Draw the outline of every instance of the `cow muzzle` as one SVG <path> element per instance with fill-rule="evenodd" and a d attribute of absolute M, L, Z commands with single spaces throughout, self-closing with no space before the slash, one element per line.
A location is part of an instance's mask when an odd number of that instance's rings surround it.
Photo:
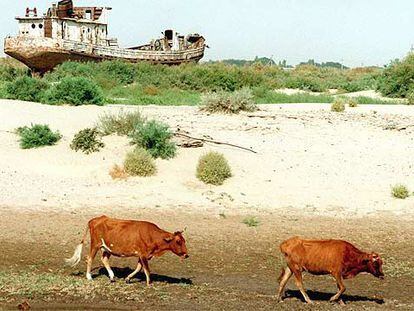
<path fill-rule="evenodd" d="M 183 260 L 189 258 L 189 255 L 188 254 L 184 254 L 181 256 L 181 260 Z"/>

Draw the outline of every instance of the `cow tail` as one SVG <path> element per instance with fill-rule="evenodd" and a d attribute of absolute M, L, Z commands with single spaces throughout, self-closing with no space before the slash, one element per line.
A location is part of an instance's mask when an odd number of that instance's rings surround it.
<path fill-rule="evenodd" d="M 83 246 L 85 242 L 89 230 L 89 226 L 87 226 L 85 232 L 81 241 L 80 244 L 78 244 L 72 257 L 68 259 L 65 259 L 66 266 L 67 265 L 73 267 L 75 267 L 80 262 L 82 253 Z"/>

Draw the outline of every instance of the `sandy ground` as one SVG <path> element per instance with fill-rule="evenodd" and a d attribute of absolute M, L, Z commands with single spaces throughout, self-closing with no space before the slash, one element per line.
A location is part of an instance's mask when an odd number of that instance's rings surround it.
<path fill-rule="evenodd" d="M 179 208 L 188 211 L 203 211 L 215 214 L 252 214 L 279 209 L 297 210 L 304 214 L 343 217 L 371 215 L 403 215 L 411 218 L 414 214 L 414 197 L 404 200 L 393 199 L 390 194 L 391 185 L 402 183 L 414 190 L 414 108 L 409 106 L 362 106 L 337 114 L 329 111 L 329 104 L 263 105 L 258 113 L 233 116 L 198 113 L 197 107 L 161 107 L 149 106 L 139 108 L 145 116 L 165 121 L 174 129 L 178 127 L 196 136 L 208 135 L 217 140 L 238 144 L 256 150 L 257 154 L 229 147 L 210 145 L 196 149 L 180 149 L 177 157 L 169 161 L 157 160 L 158 174 L 150 178 L 131 178 L 126 181 L 113 181 L 107 173 L 115 163 L 121 164 L 126 153 L 131 147 L 127 138 L 112 136 L 104 138 L 106 146 L 101 152 L 88 155 L 72 151 L 69 146 L 74 134 L 80 129 L 93 126 L 102 113 L 139 109 L 133 106 L 79 107 L 59 107 L 30 103 L 1 100 L 0 105 L 0 206 L 12 206 L 27 209 L 52 209 L 69 211 L 90 206 L 104 208 L 133 207 L 167 210 Z M 216 150 L 226 154 L 235 176 L 219 187 L 206 186 L 195 178 L 195 170 L 198 158 L 208 150 Z M 45 123 L 64 134 L 58 145 L 39 149 L 23 150 L 19 148 L 18 136 L 13 133 L 14 129 L 32 123 Z"/>
<path fill-rule="evenodd" d="M 361 106 L 338 114 L 329 111 L 329 105 L 315 104 L 285 105 L 262 105 L 259 112 L 234 116 L 201 114 L 196 107 L 140 107 L 143 115 L 164 121 L 172 127 L 188 131 L 195 136 L 208 135 L 217 140 L 241 145 L 258 152 L 254 153 L 229 147 L 210 145 L 197 149 L 180 149 L 177 157 L 169 161 L 157 160 L 158 174 L 150 178 L 130 178 L 126 181 L 113 181 L 107 172 L 116 163 L 121 164 L 125 155 L 131 147 L 127 138 L 114 136 L 105 137 L 106 146 L 101 152 L 89 155 L 74 152 L 68 147 L 77 130 L 94 125 L 102 113 L 139 109 L 131 106 L 81 107 L 58 107 L 29 103 L 1 100 L 0 108 L 0 310 L 10 310 L 26 299 L 35 310 L 295 310 L 343 310 L 340 306 L 327 302 L 337 288 L 330 277 L 305 276 L 305 285 L 316 304 L 312 307 L 305 305 L 293 282 L 289 282 L 288 299 L 279 305 L 275 298 L 278 276 L 283 263 L 277 245 L 290 236 L 298 235 L 310 238 L 337 238 L 349 240 L 366 251 L 378 251 L 384 259 L 385 280 L 381 281 L 365 274 L 346 282 L 347 290 L 344 297 L 348 310 L 412 310 L 414 285 L 413 237 L 414 197 L 403 200 L 392 199 L 390 192 L 391 185 L 402 182 L 414 191 L 414 108 L 407 106 Z M 71 256 L 88 220 L 102 214 L 120 218 L 150 220 L 171 231 L 188 227 L 185 234 L 191 258 L 182 263 L 171 253 L 151 262 L 154 286 L 146 289 L 142 273 L 130 285 L 122 281 L 135 265 L 134 259 L 110 259 L 118 281 L 110 285 L 98 257 L 95 262 L 94 282 L 86 282 L 84 262 L 74 269 L 62 267 L 63 258 Z M 225 154 L 231 164 L 234 176 L 219 187 L 206 186 L 194 177 L 198 157 L 209 150 L 216 150 Z M 21 150 L 14 129 L 31 123 L 46 123 L 63 134 L 63 139 L 55 146 L 31 150 Z M 242 220 L 254 215 L 260 223 L 257 227 L 248 227 Z"/>

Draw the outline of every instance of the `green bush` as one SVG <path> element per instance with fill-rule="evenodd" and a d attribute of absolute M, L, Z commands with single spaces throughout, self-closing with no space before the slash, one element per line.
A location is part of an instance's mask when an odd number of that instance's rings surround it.
<path fill-rule="evenodd" d="M 169 159 L 174 157 L 176 153 L 176 147 L 175 143 L 171 141 L 173 135 L 169 128 L 166 124 L 153 120 L 142 124 L 138 124 L 135 129 L 131 136 L 132 140 L 132 143 L 147 150 L 151 155 L 155 158 Z"/>
<path fill-rule="evenodd" d="M 407 97 L 409 91 L 414 88 L 414 54 L 411 54 L 401 61 L 397 60 L 392 62 L 382 73 L 378 80 L 377 88 L 381 93 L 384 96 L 403 98 Z"/>
<path fill-rule="evenodd" d="M 103 105 L 104 101 L 104 97 L 100 88 L 96 83 L 86 78 L 82 77 L 66 77 L 61 80 L 61 82 L 55 84 L 47 93 L 45 97 L 45 102 L 51 104 L 68 104 L 77 106 L 80 105 Z"/>
<path fill-rule="evenodd" d="M 105 146 L 101 139 L 99 131 L 95 128 L 87 128 L 78 132 L 74 137 L 72 141 L 70 146 L 72 150 L 78 151 L 80 150 L 87 154 L 98 151 Z"/>
<path fill-rule="evenodd" d="M 344 112 L 345 110 L 345 100 L 341 98 L 337 98 L 331 105 L 331 111 L 336 112 Z"/>
<path fill-rule="evenodd" d="M 394 198 L 403 199 L 405 199 L 409 197 L 410 195 L 410 193 L 408 189 L 405 185 L 399 184 L 396 185 L 391 188 L 391 193 Z"/>
<path fill-rule="evenodd" d="M 20 145 L 22 149 L 38 148 L 44 146 L 50 146 L 56 144 L 62 137 L 59 132 L 52 132 L 48 125 L 35 124 L 30 127 L 27 126 L 16 129 L 16 133 L 20 136 Z"/>
<path fill-rule="evenodd" d="M 201 110 L 212 113 L 218 113 L 216 112 L 233 114 L 238 113 L 241 111 L 257 111 L 257 106 L 253 99 L 253 95 L 251 90 L 245 88 L 231 93 L 219 92 L 221 93 L 209 93 L 202 96 L 202 105 Z"/>
<path fill-rule="evenodd" d="M 111 81 L 115 80 L 122 84 L 130 84 L 134 82 L 135 73 L 135 69 L 133 64 L 122 61 L 105 61 L 98 65 L 98 67 L 104 74 L 107 79 Z"/>
<path fill-rule="evenodd" d="M 127 173 L 132 176 L 140 176 L 145 177 L 154 175 L 156 172 L 156 166 L 154 160 L 150 154 L 146 150 L 142 148 L 137 148 L 133 151 L 128 153 L 124 162 L 124 168 Z"/>
<path fill-rule="evenodd" d="M 4 65 L 0 65 L 0 81 L 11 82 L 15 80 L 20 77 L 23 77 L 28 76 L 28 69 L 24 67 L 19 67 L 8 64 Z"/>
<path fill-rule="evenodd" d="M 22 77 L 18 77 L 15 81 L 11 82 L 6 85 L 6 91 L 7 97 L 11 99 L 15 99 L 27 101 L 31 101 L 40 102 L 42 99 L 44 92 L 47 88 L 47 84 L 39 79 L 32 78 L 27 76 Z"/>
<path fill-rule="evenodd" d="M 407 94 L 406 97 L 407 101 L 407 105 L 414 105 L 414 90 L 410 90 Z"/>
<path fill-rule="evenodd" d="M 117 134 L 121 136 L 124 135 L 129 135 L 133 133 L 136 127 L 140 126 L 145 122 L 145 118 L 143 117 L 139 111 L 127 112 L 122 110 L 117 114 L 105 114 L 99 117 L 98 129 L 105 135 Z"/>
<path fill-rule="evenodd" d="M 231 169 L 227 161 L 223 155 L 219 153 L 215 152 L 210 152 L 200 157 L 197 168 L 196 173 L 197 178 L 207 184 L 222 185 L 224 181 L 228 178 L 232 176 Z"/>

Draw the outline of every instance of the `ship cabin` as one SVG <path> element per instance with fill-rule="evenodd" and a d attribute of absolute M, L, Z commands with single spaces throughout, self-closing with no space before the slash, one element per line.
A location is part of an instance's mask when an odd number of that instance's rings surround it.
<path fill-rule="evenodd" d="M 112 9 L 107 7 L 74 7 L 72 0 L 64 0 L 54 4 L 43 16 L 38 16 L 36 8 L 32 9 L 27 8 L 25 16 L 16 18 L 19 24 L 19 36 L 37 38 L 47 38 L 60 39 L 101 46 L 118 45 L 108 38 L 108 12 Z"/>

